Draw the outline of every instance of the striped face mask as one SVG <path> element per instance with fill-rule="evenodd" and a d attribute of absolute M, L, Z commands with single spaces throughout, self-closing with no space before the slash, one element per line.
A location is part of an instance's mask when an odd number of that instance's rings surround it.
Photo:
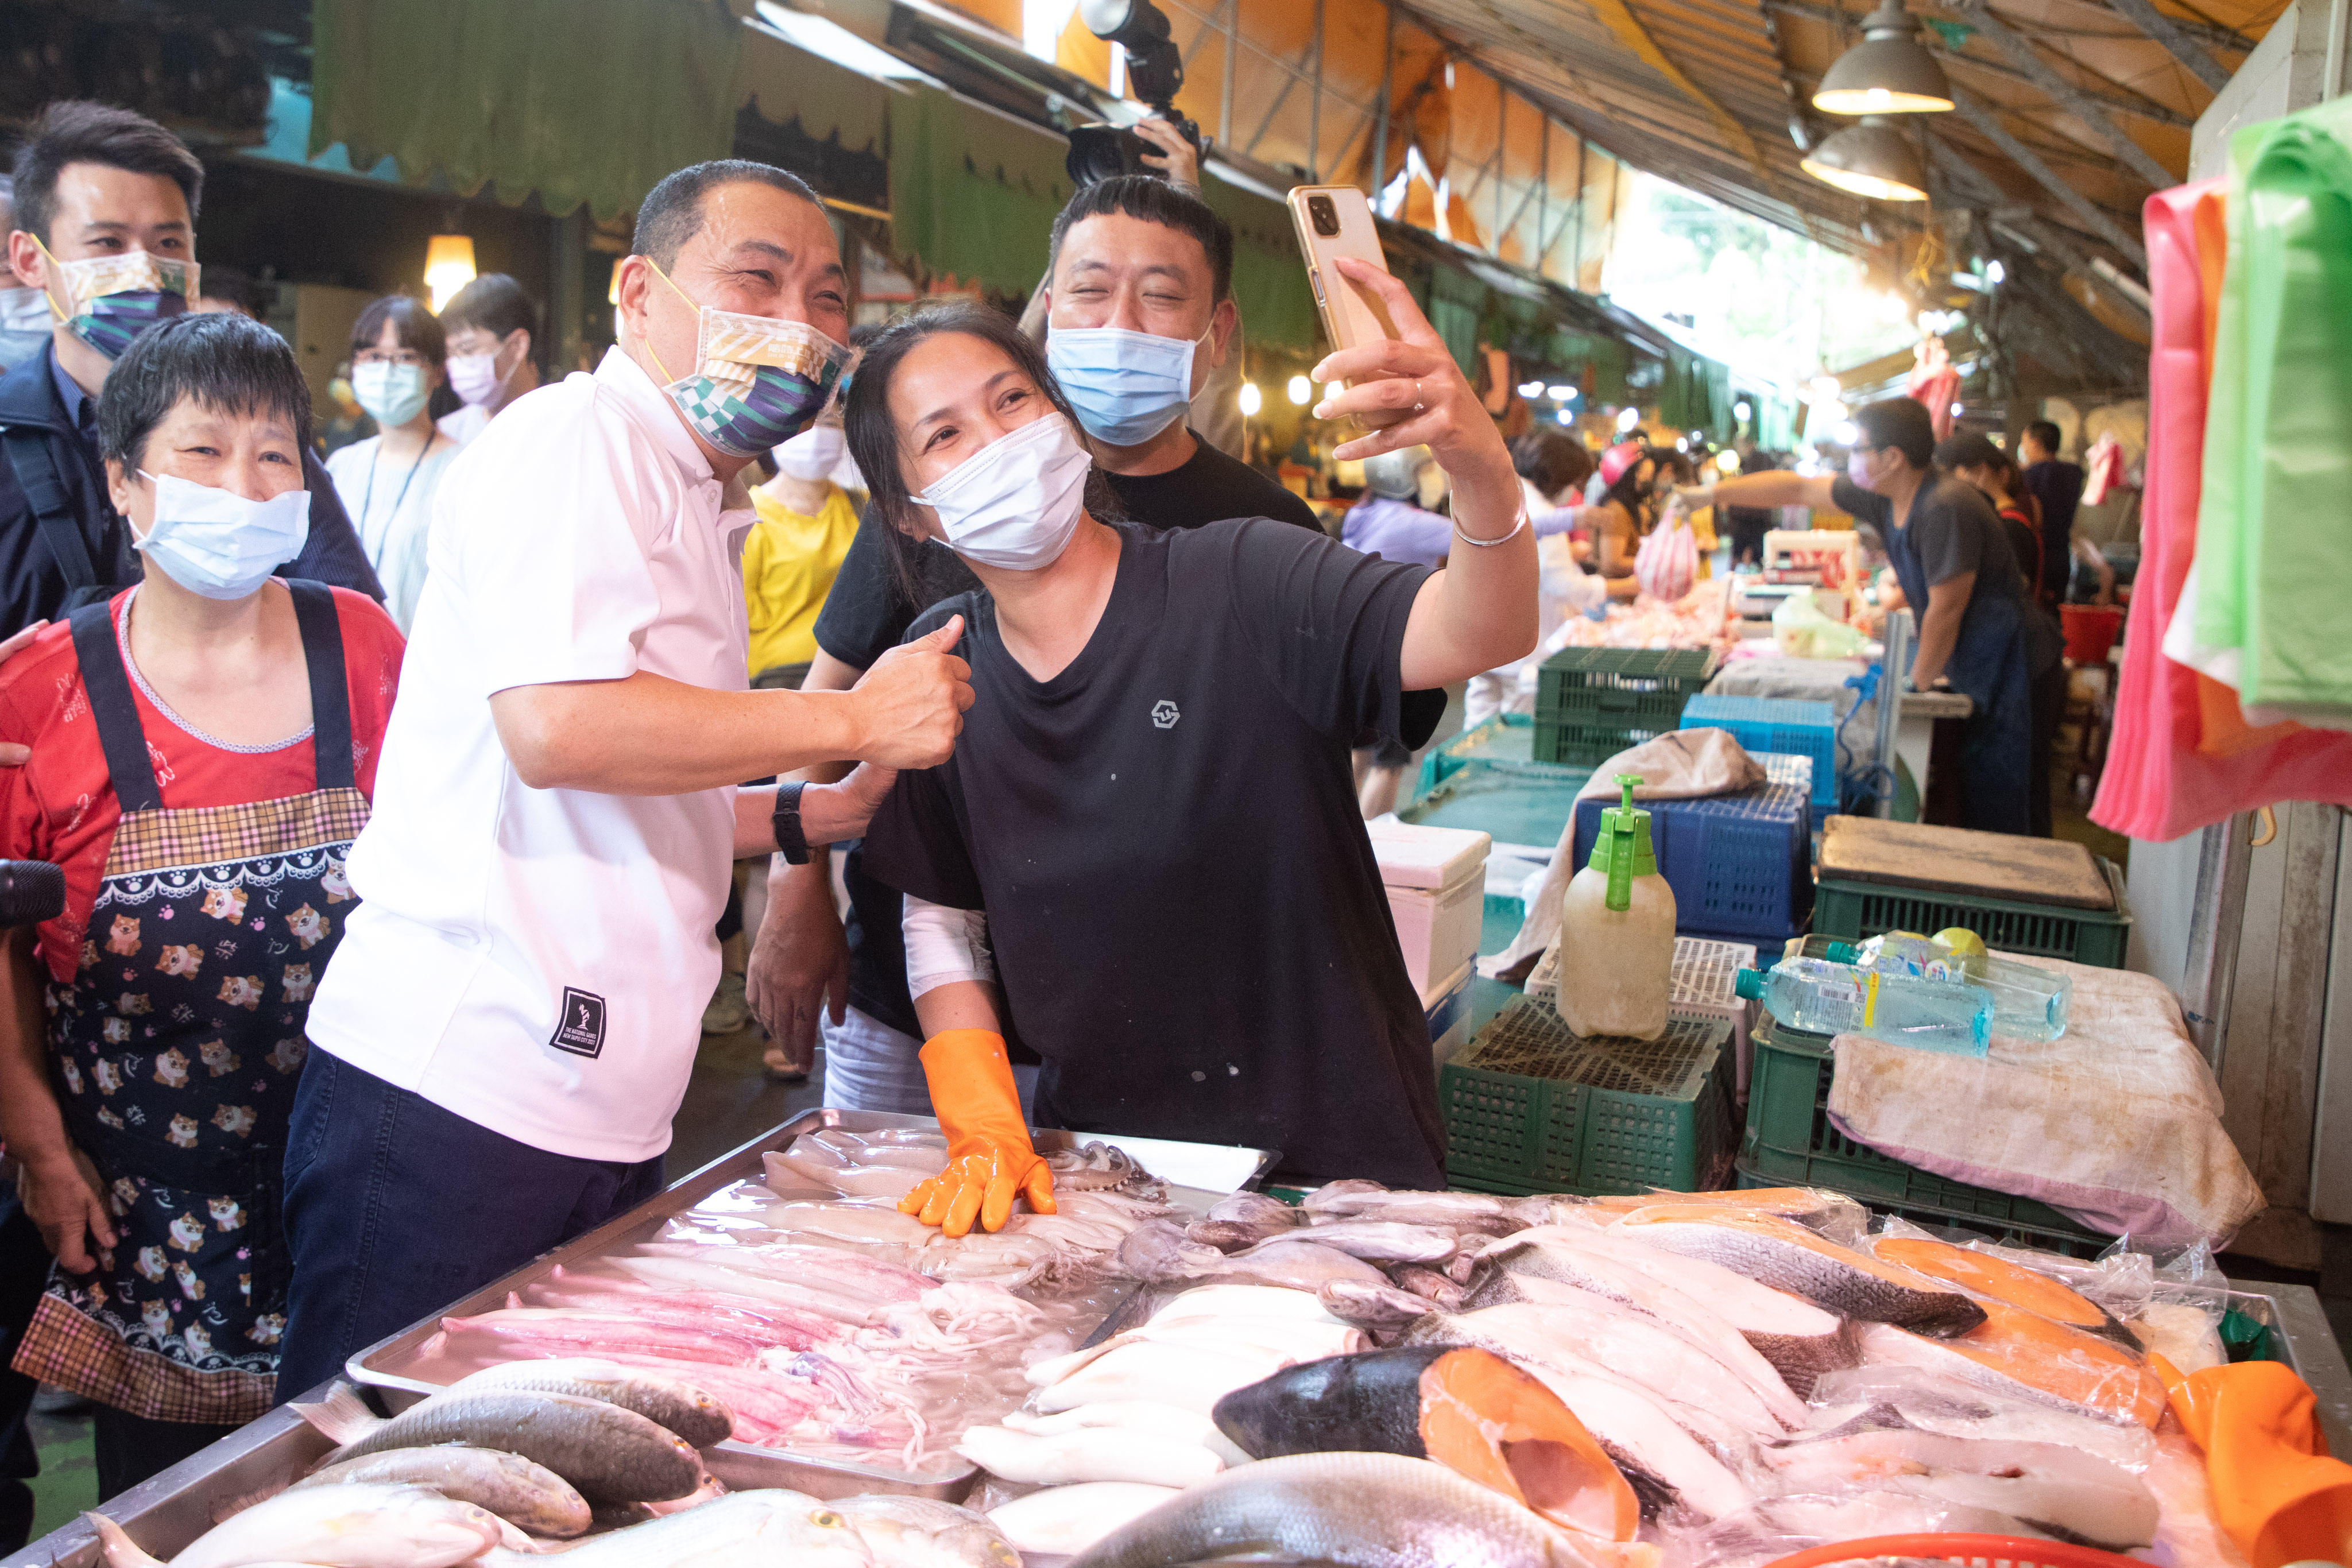
<path fill-rule="evenodd" d="M 665 391 L 694 431 L 717 450 L 735 457 L 751 457 L 777 446 L 807 428 L 826 405 L 852 350 L 803 322 L 730 312 L 695 302 L 647 258 L 651 270 L 698 312 L 699 327 L 695 372 L 682 378 L 673 376 L 656 352 L 652 356 L 666 379 Z"/>
<path fill-rule="evenodd" d="M 196 290 L 199 267 L 194 261 L 155 256 L 140 250 L 60 262 L 36 238 L 36 243 L 58 273 L 69 307 L 60 311 L 53 300 L 50 307 L 74 335 L 110 361 L 119 357 L 142 332 L 163 319 L 184 313 Z"/>

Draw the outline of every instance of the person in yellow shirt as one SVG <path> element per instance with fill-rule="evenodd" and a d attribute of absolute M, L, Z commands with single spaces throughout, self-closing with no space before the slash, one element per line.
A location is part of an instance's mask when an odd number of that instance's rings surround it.
<path fill-rule="evenodd" d="M 745 540 L 741 560 L 750 632 L 749 670 L 754 688 L 799 688 L 816 653 L 815 622 L 857 529 L 857 508 L 833 475 L 843 460 L 843 434 L 838 423 L 819 423 L 773 450 L 778 474 L 750 493 L 757 520 Z"/>

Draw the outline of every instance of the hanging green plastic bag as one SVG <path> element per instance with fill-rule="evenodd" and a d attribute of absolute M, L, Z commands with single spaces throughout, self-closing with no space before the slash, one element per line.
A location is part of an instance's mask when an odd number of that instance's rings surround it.
<path fill-rule="evenodd" d="M 2197 549 L 2196 642 L 2242 650 L 2240 696 L 2249 706 L 2352 710 L 2352 647 L 2335 630 L 2352 576 L 2352 530 L 2344 526 L 2346 497 L 2352 494 L 2352 100 L 2341 99 L 2241 131 L 2232 141 L 2229 259 L 2219 319 Z"/>

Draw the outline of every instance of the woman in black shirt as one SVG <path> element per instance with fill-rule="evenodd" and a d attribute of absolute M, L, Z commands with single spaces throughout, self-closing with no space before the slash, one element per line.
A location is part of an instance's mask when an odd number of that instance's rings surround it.
<path fill-rule="evenodd" d="M 868 871 L 906 894 L 908 964 L 932 1099 L 951 1140 L 950 1170 L 909 1201 L 929 1224 L 1001 1226 L 1017 1191 L 1050 1206 L 1050 1186 L 1028 1142 L 1000 1038 L 998 986 L 1043 1062 L 1034 1112 L 1041 1124 L 1277 1148 L 1293 1173 L 1441 1186 L 1443 1139 L 1423 1012 L 1406 973 L 1351 784 L 1348 748 L 1360 732 L 1397 733 L 1406 691 L 1436 687 L 1524 655 L 1535 643 L 1536 549 L 1510 457 L 1464 376 L 1401 284 L 1374 268 L 1341 264 L 1388 304 L 1405 338 L 1331 355 L 1315 377 L 1351 383 L 1317 413 L 1385 424 L 1339 449 L 1344 459 L 1426 444 L 1452 477 L 1460 544 L 1444 572 L 1369 559 L 1307 530 L 1251 517 L 1176 533 L 1097 521 L 1083 505 L 1088 465 L 1065 403 L 1035 350 L 998 316 L 968 308 L 918 316 L 869 348 L 847 407 L 849 439 L 898 549 L 939 538 L 972 567 L 983 589 L 934 607 L 910 635 L 961 616 L 977 699 L 950 762 L 901 778 L 864 841 Z"/>

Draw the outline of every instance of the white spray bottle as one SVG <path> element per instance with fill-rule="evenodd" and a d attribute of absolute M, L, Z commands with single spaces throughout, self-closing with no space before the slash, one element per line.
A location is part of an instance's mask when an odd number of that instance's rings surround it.
<path fill-rule="evenodd" d="M 1633 807 L 1633 788 L 1643 781 L 1638 775 L 1616 775 L 1622 795 L 1620 808 L 1605 809 L 1591 861 L 1571 881 L 1563 897 L 1557 1006 L 1565 1022 L 1579 1035 L 1655 1039 L 1666 1030 L 1676 914 L 1674 891 L 1655 868 L 1648 812 Z"/>

